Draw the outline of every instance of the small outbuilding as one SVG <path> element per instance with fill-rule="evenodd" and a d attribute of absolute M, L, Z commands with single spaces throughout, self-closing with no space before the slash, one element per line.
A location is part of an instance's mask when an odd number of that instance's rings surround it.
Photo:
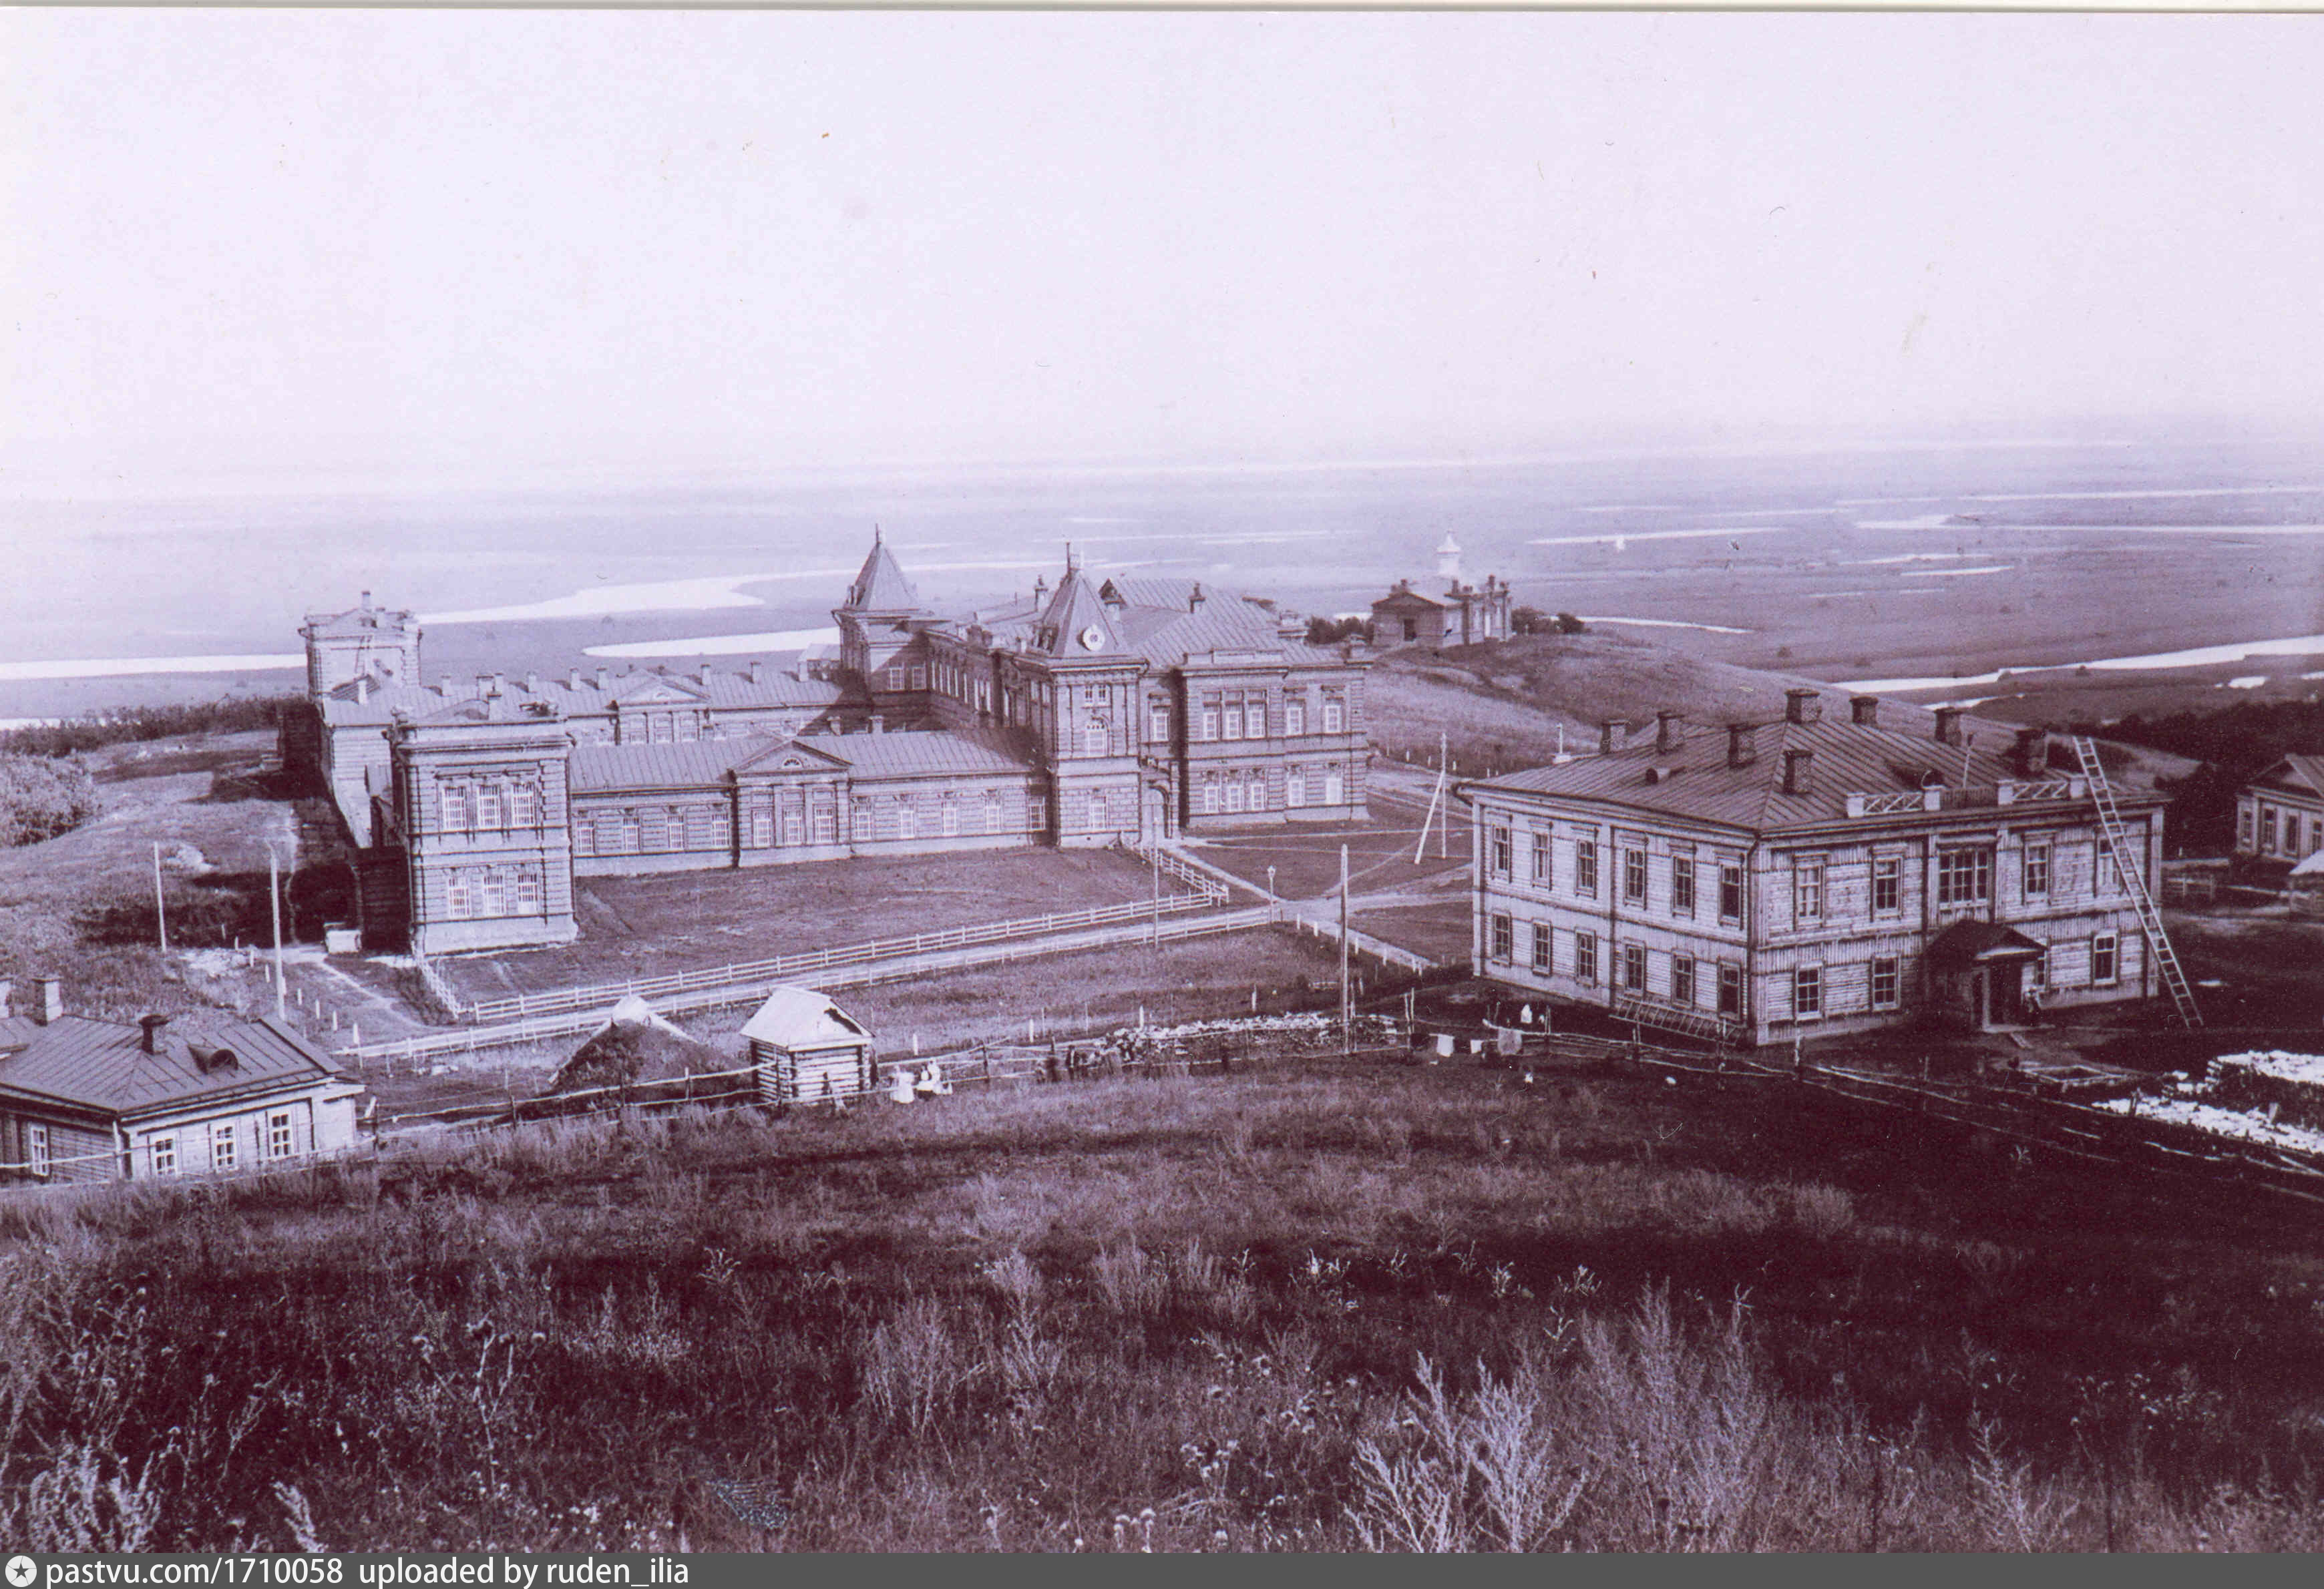
<path fill-rule="evenodd" d="M 2292 868 L 2286 882 L 2287 899 L 2294 915 L 2324 918 L 2324 850 L 2318 850 L 2306 857 Z"/>
<path fill-rule="evenodd" d="M 877 1087 L 872 1035 L 820 992 L 799 987 L 778 987 L 742 1028 L 761 1098 L 768 1102 L 808 1103 L 845 1101 L 868 1094 Z"/>

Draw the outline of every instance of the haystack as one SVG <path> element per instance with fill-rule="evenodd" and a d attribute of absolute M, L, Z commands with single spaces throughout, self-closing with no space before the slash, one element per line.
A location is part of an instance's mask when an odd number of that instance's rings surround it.
<path fill-rule="evenodd" d="M 633 995 L 620 1001 L 607 1021 L 559 1068 L 548 1091 L 554 1095 L 684 1079 L 734 1068 L 716 1050 L 687 1033 L 652 1011 L 643 999 Z"/>

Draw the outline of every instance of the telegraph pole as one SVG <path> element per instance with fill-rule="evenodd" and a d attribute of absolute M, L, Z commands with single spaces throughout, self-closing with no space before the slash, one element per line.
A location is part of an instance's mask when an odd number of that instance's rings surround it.
<path fill-rule="evenodd" d="M 166 923 L 166 911 L 159 842 L 155 841 L 152 846 L 154 891 L 157 922 L 157 932 L 160 951 L 166 954 L 169 948 Z"/>
<path fill-rule="evenodd" d="M 285 1001 L 285 981 L 283 969 L 281 896 L 278 874 L 279 861 L 275 852 L 270 845 L 270 902 L 273 932 L 273 975 L 277 1021 L 286 1020 Z"/>
<path fill-rule="evenodd" d="M 1349 847 L 1343 843 L 1340 854 L 1340 951 L 1339 955 L 1340 1007 L 1343 1057 L 1352 1051 L 1350 966 Z"/>
<path fill-rule="evenodd" d="M 1158 956 L 1159 938 L 1159 914 L 1160 898 L 1159 872 L 1160 836 L 1156 834 L 1149 836 L 1149 851 L 1152 868 L 1151 946 Z"/>
<path fill-rule="evenodd" d="M 1440 731 L 1440 770 L 1439 789 L 1443 797 L 1443 806 L 1439 824 L 1440 859 L 1449 859 L 1449 827 L 1452 815 L 1449 785 L 1449 741 L 1446 733 Z"/>

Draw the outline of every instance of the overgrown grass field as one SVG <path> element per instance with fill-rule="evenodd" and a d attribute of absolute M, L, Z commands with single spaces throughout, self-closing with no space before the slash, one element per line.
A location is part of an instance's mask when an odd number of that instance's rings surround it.
<path fill-rule="evenodd" d="M 770 1121 L 749 1116 L 559 1127 L 272 1180 L 0 1200 L 0 1529 L 27 1548 L 540 1548 L 1162 1549 L 2313 1548 L 2324 1544 L 2315 1462 L 2324 1452 L 2324 1276 L 2312 1228 L 2237 1197 L 2055 1170 L 1894 1117 L 1623 1073 L 1553 1075 L 1327 1061 L 1230 1078 L 1124 1079 Z"/>

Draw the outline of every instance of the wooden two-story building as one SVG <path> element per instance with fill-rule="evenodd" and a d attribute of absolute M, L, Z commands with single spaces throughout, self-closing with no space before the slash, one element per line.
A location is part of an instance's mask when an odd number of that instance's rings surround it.
<path fill-rule="evenodd" d="M 1794 689 L 1783 721 L 1694 730 L 1671 712 L 1634 742 L 1621 723 L 1605 727 L 1598 754 L 1460 786 L 1476 816 L 1472 956 L 1479 974 L 1497 983 L 1751 1046 L 1932 1019 L 1992 1028 L 2023 1021 L 2034 1009 L 2145 997 L 2159 991 L 2125 866 L 2153 889 L 2162 863 L 2162 797 L 2119 795 L 2126 853 L 2114 854 L 2087 781 L 2050 768 L 2047 735 L 2026 730 L 2001 754 L 1963 740 L 1958 710 L 1938 711 L 1933 736 L 1883 727 L 1876 698 L 1853 696 L 1846 720 L 1826 720 L 1818 691 Z"/>

